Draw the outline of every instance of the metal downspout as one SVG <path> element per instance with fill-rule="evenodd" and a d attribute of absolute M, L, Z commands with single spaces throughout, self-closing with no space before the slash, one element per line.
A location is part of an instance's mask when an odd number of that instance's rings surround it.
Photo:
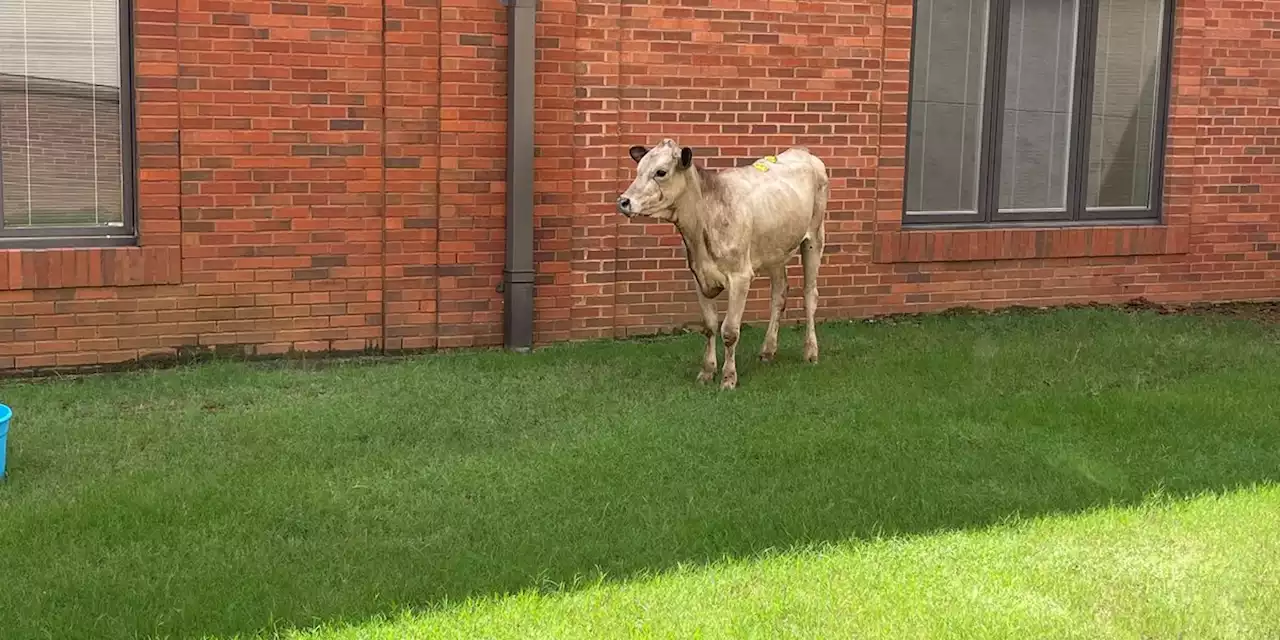
<path fill-rule="evenodd" d="M 504 314 L 504 342 L 507 349 L 524 352 L 531 349 L 533 340 L 534 272 L 533 250 L 534 156 L 534 76 L 536 0 L 501 0 L 508 10 L 508 46 L 507 77 L 508 99 L 507 142 L 506 256 L 503 274 Z"/>

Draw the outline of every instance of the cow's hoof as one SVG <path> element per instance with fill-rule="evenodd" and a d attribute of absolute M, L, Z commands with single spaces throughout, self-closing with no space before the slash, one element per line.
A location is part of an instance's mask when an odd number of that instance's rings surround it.
<path fill-rule="evenodd" d="M 819 359 L 819 355 L 817 349 L 815 348 L 811 350 L 806 349 L 804 356 L 805 361 L 809 363 L 817 363 Z"/>
<path fill-rule="evenodd" d="M 768 363 L 773 361 L 775 357 L 775 352 L 765 352 L 761 353 L 759 357 L 761 362 Z"/>
<path fill-rule="evenodd" d="M 697 377 L 697 382 L 701 384 L 705 384 L 712 381 L 714 379 L 715 373 L 714 371 L 701 371 Z"/>
<path fill-rule="evenodd" d="M 731 390 L 736 388 L 737 384 L 737 377 L 736 375 L 726 376 L 722 379 L 721 386 L 721 390 Z"/>

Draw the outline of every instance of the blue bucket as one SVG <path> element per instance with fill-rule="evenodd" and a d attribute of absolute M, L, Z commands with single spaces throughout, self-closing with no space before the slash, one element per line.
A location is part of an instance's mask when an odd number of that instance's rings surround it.
<path fill-rule="evenodd" d="M 7 405 L 0 404 L 0 479 L 5 478 L 6 466 L 7 436 L 11 419 L 13 414 L 11 409 Z"/>

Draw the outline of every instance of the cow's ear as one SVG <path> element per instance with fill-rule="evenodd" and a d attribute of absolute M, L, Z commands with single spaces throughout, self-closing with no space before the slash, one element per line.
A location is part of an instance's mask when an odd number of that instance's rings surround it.
<path fill-rule="evenodd" d="M 680 160 L 680 167 L 687 170 L 692 164 L 693 158 L 693 150 L 689 147 L 684 147 L 681 149 Z"/>
<path fill-rule="evenodd" d="M 629 150 L 629 154 L 635 163 L 639 163 L 644 156 L 648 153 L 648 149 L 641 145 L 634 145 Z"/>

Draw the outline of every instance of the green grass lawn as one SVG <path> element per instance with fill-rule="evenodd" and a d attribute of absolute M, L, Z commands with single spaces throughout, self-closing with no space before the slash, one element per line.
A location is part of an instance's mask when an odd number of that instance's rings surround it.
<path fill-rule="evenodd" d="M 278 634 L 312 639 L 481 637 L 1249 638 L 1280 638 L 1280 347 L 1276 328 L 1239 320 L 1073 310 L 1047 313 L 821 326 L 822 364 L 801 363 L 799 331 L 784 331 L 778 361 L 767 366 L 742 357 L 740 388 L 728 393 L 693 384 L 701 354 L 701 336 L 555 347 L 528 356 L 488 353 L 434 355 L 401 362 L 313 367 L 228 364 L 62 381 L 0 384 L 0 399 L 18 412 L 10 437 L 10 478 L 0 488 L 0 634 L 4 638 L 256 637 Z M 762 331 L 747 330 L 742 349 L 755 353 Z"/>

